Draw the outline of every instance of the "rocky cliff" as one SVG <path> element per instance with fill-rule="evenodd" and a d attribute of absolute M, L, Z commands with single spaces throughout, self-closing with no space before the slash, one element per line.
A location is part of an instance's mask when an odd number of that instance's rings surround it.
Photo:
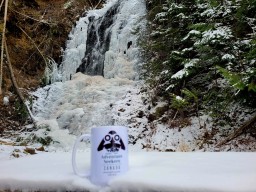
<path fill-rule="evenodd" d="M 43 84 L 43 75 L 47 60 L 52 59 L 59 64 L 61 61 L 62 50 L 65 49 L 65 44 L 69 33 L 76 21 L 85 11 L 88 7 L 98 5 L 97 1 L 62 0 L 56 0 L 52 1 L 48 0 L 32 0 L 28 1 L 24 0 L 9 0 L 6 28 L 6 35 L 8 51 L 16 80 L 19 88 L 24 95 L 29 91 L 34 89 Z M 10 75 L 5 56 L 4 58 L 3 69 L 3 74 L 2 95 L 0 95 L 0 135 L 10 131 L 20 129 L 21 125 L 25 123 L 27 114 L 15 93 L 11 80 Z M 1 37 L 4 20 L 4 7 L 3 5 L 0 15 Z M 4 102 L 4 98 L 9 100 Z"/>

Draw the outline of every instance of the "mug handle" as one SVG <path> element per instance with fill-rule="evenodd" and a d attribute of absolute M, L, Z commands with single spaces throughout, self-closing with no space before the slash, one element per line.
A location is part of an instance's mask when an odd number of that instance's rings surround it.
<path fill-rule="evenodd" d="M 75 174 L 82 177 L 86 177 L 90 175 L 89 174 L 88 172 L 86 173 L 80 173 L 77 168 L 76 159 L 76 155 L 77 147 L 79 143 L 80 142 L 86 140 L 90 140 L 91 136 L 90 134 L 84 134 L 82 135 L 76 139 L 75 143 L 73 147 L 72 154 L 72 164 L 73 170 Z"/>

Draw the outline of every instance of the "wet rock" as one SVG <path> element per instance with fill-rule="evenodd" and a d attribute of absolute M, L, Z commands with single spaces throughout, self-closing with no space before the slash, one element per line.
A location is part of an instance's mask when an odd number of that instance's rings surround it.
<path fill-rule="evenodd" d="M 143 111 L 139 111 L 138 115 L 137 116 L 138 118 L 142 118 L 144 116 L 144 112 Z"/>
<path fill-rule="evenodd" d="M 24 152 L 32 155 L 36 154 L 35 149 L 33 148 L 26 148 L 25 147 Z"/>
<path fill-rule="evenodd" d="M 123 112 L 126 110 L 122 108 L 117 111 Z"/>
<path fill-rule="evenodd" d="M 13 153 L 10 155 L 16 158 L 19 158 L 20 156 L 20 155 L 16 153 Z"/>
<path fill-rule="evenodd" d="M 88 31 L 87 36 L 88 36 L 86 44 L 87 49 L 86 50 L 85 55 L 80 66 L 77 68 L 76 72 L 81 72 L 90 75 L 99 75 L 103 76 L 104 66 L 105 54 L 107 50 L 109 50 L 110 43 L 111 37 L 111 30 L 109 30 L 115 19 L 115 16 L 118 12 L 119 3 L 117 3 L 114 5 L 107 11 L 105 15 L 99 18 L 95 19 L 95 17 L 89 17 Z"/>
<path fill-rule="evenodd" d="M 45 151 L 44 147 L 42 146 L 38 148 L 35 149 L 38 151 Z"/>
<path fill-rule="evenodd" d="M 149 114 L 148 117 L 148 121 L 150 122 L 154 122 L 152 121 L 156 120 L 156 116 L 153 114 Z"/>

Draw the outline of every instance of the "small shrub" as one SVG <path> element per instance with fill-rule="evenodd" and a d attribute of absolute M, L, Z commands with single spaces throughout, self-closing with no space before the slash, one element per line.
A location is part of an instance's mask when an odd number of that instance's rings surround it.
<path fill-rule="evenodd" d="M 25 104 L 19 101 L 16 101 L 15 103 L 15 107 L 16 113 L 17 113 L 19 117 L 21 122 L 24 123 L 28 118 L 29 114 L 27 110 L 27 108 Z"/>

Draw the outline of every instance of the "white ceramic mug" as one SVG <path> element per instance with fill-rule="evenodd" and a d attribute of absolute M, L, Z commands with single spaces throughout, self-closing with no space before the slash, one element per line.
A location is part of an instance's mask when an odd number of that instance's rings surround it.
<path fill-rule="evenodd" d="M 91 128 L 91 134 L 85 134 L 80 136 L 76 141 L 73 148 L 72 157 L 72 163 L 73 169 L 76 174 L 80 176 L 88 176 L 92 183 L 99 185 L 106 185 L 110 179 L 116 176 L 126 172 L 128 169 L 128 139 L 127 128 L 123 126 L 103 126 L 99 127 Z M 86 173 L 82 174 L 78 171 L 76 163 L 76 152 L 78 144 L 82 141 L 90 138 L 91 144 L 91 160 L 90 173 Z"/>

